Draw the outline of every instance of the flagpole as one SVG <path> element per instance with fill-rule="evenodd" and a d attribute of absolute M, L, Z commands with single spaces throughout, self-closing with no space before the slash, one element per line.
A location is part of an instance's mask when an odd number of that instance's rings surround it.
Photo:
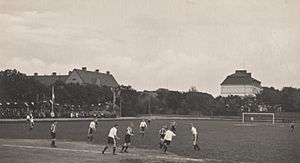
<path fill-rule="evenodd" d="M 54 97 L 55 99 L 54 94 L 54 86 L 52 84 L 52 97 L 51 95 L 52 99 L 52 103 L 51 112 L 53 112 L 54 108 Z"/>
<path fill-rule="evenodd" d="M 120 95 L 120 117 L 122 117 L 122 99 Z"/>
<path fill-rule="evenodd" d="M 113 89 L 113 109 L 115 109 L 116 97 L 115 93 L 115 89 Z"/>

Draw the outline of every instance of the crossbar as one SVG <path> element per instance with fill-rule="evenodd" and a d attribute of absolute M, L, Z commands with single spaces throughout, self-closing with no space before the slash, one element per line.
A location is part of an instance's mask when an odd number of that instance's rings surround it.
<path fill-rule="evenodd" d="M 242 113 L 242 123 L 246 123 L 244 122 L 245 120 L 244 115 L 272 115 L 272 124 L 275 124 L 275 114 L 273 113 Z"/>

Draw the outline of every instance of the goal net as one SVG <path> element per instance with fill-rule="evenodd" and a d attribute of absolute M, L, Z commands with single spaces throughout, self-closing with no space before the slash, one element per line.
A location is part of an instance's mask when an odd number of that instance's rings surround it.
<path fill-rule="evenodd" d="M 256 122 L 260 121 L 262 122 L 267 121 L 271 121 L 273 125 L 274 123 L 275 125 L 275 114 L 273 113 L 242 113 L 242 123 L 245 123 L 245 121 L 250 122 Z"/>

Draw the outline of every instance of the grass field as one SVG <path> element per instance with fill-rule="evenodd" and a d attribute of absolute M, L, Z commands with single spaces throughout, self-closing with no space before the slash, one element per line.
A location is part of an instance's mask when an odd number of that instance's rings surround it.
<path fill-rule="evenodd" d="M 169 149 L 170 152 L 183 157 L 203 159 L 204 161 L 239 162 L 298 162 L 300 159 L 300 133 L 299 124 L 296 124 L 296 129 L 292 134 L 289 130 L 289 124 L 281 123 L 273 125 L 270 123 L 256 123 L 253 125 L 242 125 L 236 121 L 220 121 L 198 120 L 177 120 L 178 125 L 175 137 Z M 133 121 L 136 135 L 132 140 L 132 146 L 137 149 L 132 149 L 134 154 L 140 148 L 145 150 L 156 151 L 160 152 L 158 146 L 159 139 L 158 130 L 165 124 L 169 124 L 170 120 L 153 120 L 147 130 L 144 139 L 138 135 L 138 130 L 139 120 L 119 120 L 117 121 L 100 121 L 94 139 L 95 144 L 99 144 L 104 145 L 106 141 L 107 135 L 110 127 L 117 123 L 119 126 L 118 134 L 121 139 L 118 143 L 120 148 L 121 147 L 126 129 L 129 123 Z M 49 139 L 49 132 L 50 122 L 36 122 L 35 127 L 31 132 L 23 122 L 11 122 L 7 123 L 1 122 L 0 127 L 0 138 L 4 140 L 15 139 Z M 66 121 L 58 123 L 58 129 L 57 138 L 59 139 L 58 146 L 64 148 L 63 142 L 75 141 L 82 142 L 86 140 L 87 130 L 89 121 Z M 200 152 L 194 151 L 192 145 L 192 140 L 189 125 L 192 122 L 198 130 L 199 136 Z M 42 145 L 49 147 L 49 142 Z M 95 150 L 103 150 L 96 146 Z"/>

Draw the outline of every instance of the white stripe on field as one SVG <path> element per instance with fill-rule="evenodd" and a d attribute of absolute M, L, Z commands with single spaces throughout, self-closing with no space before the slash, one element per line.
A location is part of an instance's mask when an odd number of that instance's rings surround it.
<path fill-rule="evenodd" d="M 80 152 L 96 153 L 100 153 L 99 151 L 83 150 L 74 149 L 60 148 L 45 147 L 35 146 L 31 146 L 15 145 L 9 145 L 5 144 L 0 146 L 10 147 L 21 148 L 33 149 L 37 149 L 52 150 L 65 151 Z"/>
<path fill-rule="evenodd" d="M 168 160 L 183 161 L 191 161 L 198 162 L 211 161 L 215 161 L 220 162 L 220 160 L 210 159 L 198 159 L 190 158 L 178 157 L 174 157 L 174 155 L 170 156 L 152 156 L 154 155 L 141 156 L 136 154 L 122 153 L 118 153 L 117 155 L 131 156 L 141 158 L 139 157 L 147 158 L 151 159 L 152 158 Z M 34 149 L 51 150 L 63 151 L 78 152 L 83 152 L 90 153 L 101 154 L 101 152 L 99 151 L 87 150 L 81 149 L 83 150 L 77 149 L 59 148 L 45 147 L 37 146 L 33 146 L 15 145 L 4 144 L 0 146 L 8 147 L 19 148 Z"/>

